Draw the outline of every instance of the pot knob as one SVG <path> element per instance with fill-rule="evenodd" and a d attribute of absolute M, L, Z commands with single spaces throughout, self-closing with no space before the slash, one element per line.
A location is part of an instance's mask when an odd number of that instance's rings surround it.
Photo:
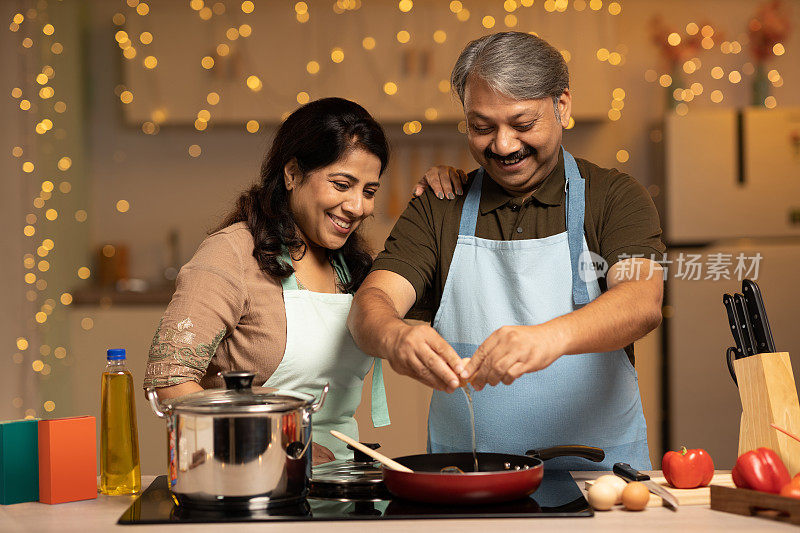
<path fill-rule="evenodd" d="M 374 459 L 358 449 L 349 444 L 348 443 L 347 448 L 354 451 L 354 461 L 362 463 L 370 463 L 374 461 Z M 376 450 L 382 446 L 378 443 L 360 443 L 371 449 Z"/>
<path fill-rule="evenodd" d="M 223 372 L 222 374 L 227 390 L 247 390 L 251 388 L 255 376 L 254 372 L 238 371 Z"/>

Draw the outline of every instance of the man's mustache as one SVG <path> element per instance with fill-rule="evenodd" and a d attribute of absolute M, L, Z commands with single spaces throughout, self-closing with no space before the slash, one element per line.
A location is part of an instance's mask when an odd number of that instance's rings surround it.
<path fill-rule="evenodd" d="M 484 151 L 484 155 L 487 159 L 491 159 L 489 158 L 500 160 L 516 158 L 522 158 L 532 154 L 533 150 L 529 145 L 525 145 L 520 149 L 513 153 L 504 156 L 494 153 L 488 146 Z"/>

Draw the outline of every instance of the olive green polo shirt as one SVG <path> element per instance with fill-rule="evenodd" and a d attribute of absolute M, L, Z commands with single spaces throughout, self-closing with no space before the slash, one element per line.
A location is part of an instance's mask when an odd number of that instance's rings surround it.
<path fill-rule="evenodd" d="M 429 188 L 420 197 L 412 199 L 396 223 L 385 244 L 385 248 L 375 260 L 372 270 L 389 270 L 402 276 L 410 282 L 416 291 L 416 307 L 408 316 L 432 320 L 438 308 L 457 241 L 461 214 L 466 195 L 458 196 L 454 200 L 438 199 Z M 624 258 L 636 255 L 660 259 L 665 249 L 658 213 L 647 190 L 632 177 L 615 169 L 605 169 L 585 160 L 576 158 L 579 170 L 586 183 L 586 204 L 584 222 L 585 237 L 589 249 L 605 258 L 609 267 Z M 545 238 L 566 231 L 565 204 L 565 175 L 563 154 L 560 150 L 557 165 L 530 197 L 524 200 L 508 193 L 486 174 L 483 180 L 476 231 L 476 237 L 494 240 L 516 240 Z M 468 189 L 476 172 L 469 173 Z M 606 287 L 601 278 L 601 289 Z"/>

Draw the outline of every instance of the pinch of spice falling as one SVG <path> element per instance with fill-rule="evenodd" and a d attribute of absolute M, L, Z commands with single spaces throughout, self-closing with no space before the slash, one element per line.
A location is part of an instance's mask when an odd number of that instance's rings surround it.
<path fill-rule="evenodd" d="M 461 387 L 466 397 L 470 414 L 471 431 L 472 441 L 472 451 L 474 463 L 474 471 L 478 473 L 479 469 L 476 448 L 476 438 L 475 421 L 473 403 L 472 395 L 469 391 L 469 384 L 466 384 Z"/>

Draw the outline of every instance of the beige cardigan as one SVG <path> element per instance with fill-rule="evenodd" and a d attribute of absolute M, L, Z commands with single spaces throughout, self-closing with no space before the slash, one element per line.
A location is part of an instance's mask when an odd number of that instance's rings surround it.
<path fill-rule="evenodd" d="M 196 381 L 204 388 L 224 387 L 220 371 L 243 370 L 256 372 L 255 385 L 261 385 L 270 377 L 282 360 L 286 343 L 286 318 L 280 281 L 261 271 L 252 253 L 254 248 L 252 236 L 245 223 L 237 223 L 214 233 L 204 240 L 191 260 L 182 267 L 178 276 L 176 290 L 159 324 L 151 345 L 143 387 L 165 387 L 189 381 Z"/>

